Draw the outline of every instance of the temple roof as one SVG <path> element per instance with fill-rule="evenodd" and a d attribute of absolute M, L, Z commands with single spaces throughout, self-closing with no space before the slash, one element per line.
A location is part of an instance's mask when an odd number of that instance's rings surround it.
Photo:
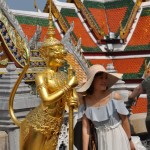
<path fill-rule="evenodd" d="M 82 1 L 76 0 L 72 3 L 65 3 L 54 0 L 52 12 L 53 16 L 53 22 L 55 29 L 57 39 L 60 40 L 62 39 L 69 28 L 71 23 L 74 22 L 74 28 L 71 34 L 71 39 L 75 46 L 81 37 L 81 47 L 84 57 L 88 60 L 90 64 L 101 64 L 105 66 L 112 63 L 116 71 L 123 74 L 123 79 L 126 84 L 137 84 L 142 81 L 142 78 L 144 70 L 144 64 L 145 60 L 149 61 L 150 53 L 150 31 L 150 14 L 149 7 L 150 1 L 144 2 L 140 1 L 137 3 L 131 0 L 107 1 L 104 3 L 101 1 Z M 29 44 L 31 40 L 34 36 L 37 31 L 38 26 L 41 26 L 41 31 L 40 36 L 37 42 L 41 44 L 44 40 L 45 36 L 47 32 L 48 22 L 48 13 L 23 11 L 4 9 L 1 7 L 1 14 L 5 16 L 8 21 L 10 26 L 17 31 L 21 38 L 28 39 L 23 43 Z M 6 63 L 4 66 L 4 60 L 11 61 L 15 61 L 18 67 L 22 68 L 24 64 L 22 59 L 20 59 L 18 49 L 14 52 L 8 46 L 11 42 L 2 40 L 3 38 L 7 38 L 7 33 L 9 33 L 9 39 L 14 40 L 10 38 L 11 32 L 8 31 L 7 26 L 2 19 L 0 20 L 4 25 L 0 26 L 0 30 L 1 32 L 3 27 L 6 28 L 6 34 L 1 34 L 1 38 L 0 41 L 4 43 L 1 45 L 0 54 L 0 68 L 6 68 Z M 36 72 L 33 73 L 33 68 L 36 67 L 42 68 L 45 65 L 42 60 L 38 58 L 39 54 L 38 49 L 31 49 L 31 53 L 32 57 L 30 66 L 32 67 L 28 74 L 27 74 L 26 78 L 35 77 Z M 133 112 L 137 113 L 137 109 L 143 108 L 140 112 L 144 112 L 146 109 L 145 107 L 146 103 L 144 102 L 144 107 L 137 108 L 133 108 Z M 14 15 L 17 23 L 13 23 L 13 19 L 9 16 L 10 12 Z M 137 106 L 141 106 L 141 100 L 139 100 Z M 48 6 L 47 4 L 44 11 L 48 11 Z M 6 10 L 9 10 L 8 14 Z M 16 46 L 14 42 L 14 48 Z"/>
<path fill-rule="evenodd" d="M 126 46 L 125 51 L 135 51 L 140 50 L 138 51 L 145 50 L 149 50 L 150 48 L 150 39 L 147 37 L 150 37 L 150 31 L 149 33 L 150 27 L 150 12 L 149 7 L 147 8 L 143 8 L 142 12 L 141 13 L 140 17 L 136 26 L 133 34 L 129 42 L 127 48 Z"/>
<path fill-rule="evenodd" d="M 148 30 L 148 23 L 149 19 L 148 8 L 143 9 L 139 18 L 133 34 L 129 41 L 127 41 L 128 45 L 125 47 L 124 51 L 131 51 L 135 50 L 143 51 L 143 56 L 138 55 L 135 59 L 134 55 L 137 53 L 131 54 L 130 58 L 123 56 L 120 58 L 116 58 L 116 56 L 111 57 L 111 54 L 105 49 L 106 45 L 101 44 L 97 44 L 96 40 L 89 34 L 90 30 L 85 24 L 81 18 L 75 6 L 72 7 L 71 3 L 71 8 L 67 8 L 62 5 L 62 8 L 59 7 L 60 13 L 64 19 L 65 22 L 69 27 L 72 22 L 75 22 L 74 25 L 73 35 L 77 41 L 80 37 L 82 40 L 82 49 L 86 58 L 88 53 L 92 58 L 89 59 L 90 63 L 93 64 L 99 63 L 100 64 L 104 64 L 105 66 L 109 63 L 113 63 L 117 71 L 124 74 L 124 79 L 140 79 L 143 74 L 143 65 L 146 58 L 147 60 L 148 54 L 144 55 L 144 50 L 150 50 L 148 48 L 144 49 L 144 47 L 148 47 L 148 38 L 143 35 L 146 35 L 147 37 L 149 33 Z M 133 8 L 133 2 L 128 4 L 128 3 L 124 1 L 123 4 L 120 1 L 117 6 L 115 1 L 109 2 L 104 4 L 96 2 L 86 1 L 82 3 L 90 10 L 91 14 L 95 19 L 96 23 L 102 28 L 100 20 L 105 20 L 102 25 L 106 28 L 104 30 L 108 35 L 108 28 L 115 33 L 119 32 L 118 31 L 120 26 L 119 22 L 123 20 L 128 17 L 131 12 L 129 8 Z M 25 34 L 28 38 L 29 41 L 34 34 L 38 24 L 42 27 L 42 32 L 39 41 L 43 42 L 46 32 L 47 32 L 48 20 L 46 16 L 46 12 L 42 17 L 42 13 L 38 13 L 35 15 L 30 15 L 25 12 L 19 13 L 21 12 L 14 11 L 15 16 L 23 30 Z M 61 27 L 59 27 L 59 24 L 56 19 L 54 22 L 56 34 L 56 38 L 60 40 L 63 36 Z M 104 53 L 105 59 L 101 57 L 96 58 L 95 54 L 99 53 Z M 140 30 L 145 31 L 141 33 L 143 36 L 138 41 L 137 38 L 141 36 L 139 36 Z M 141 28 L 142 23 L 146 23 L 142 27 L 144 26 L 144 28 Z M 124 45 L 120 44 L 120 50 Z M 117 13 L 120 17 L 115 17 Z M 98 15 L 100 12 L 100 16 L 98 19 Z M 115 18 L 119 19 L 119 21 L 115 20 Z M 112 19 L 114 21 L 108 21 Z M 140 40 L 142 42 L 137 42 Z M 130 64 L 130 67 L 127 65 Z M 145 21 L 145 17 L 147 18 Z M 99 3 L 96 5 L 94 4 Z M 119 52 L 119 47 L 118 50 Z"/>

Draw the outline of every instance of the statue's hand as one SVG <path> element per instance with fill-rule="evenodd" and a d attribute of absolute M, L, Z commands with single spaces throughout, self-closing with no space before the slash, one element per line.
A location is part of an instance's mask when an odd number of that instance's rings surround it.
<path fill-rule="evenodd" d="M 74 68 L 73 70 L 72 66 L 69 66 L 68 71 L 68 86 L 70 86 L 72 88 L 76 87 L 78 84 L 78 82 L 76 78 Z"/>
<path fill-rule="evenodd" d="M 68 85 L 72 88 L 76 87 L 78 84 L 78 82 L 75 75 L 74 74 L 68 82 Z"/>
<path fill-rule="evenodd" d="M 76 98 L 72 97 L 70 97 L 67 103 L 69 107 L 73 107 L 75 110 L 78 106 L 78 103 Z"/>
<path fill-rule="evenodd" d="M 74 108 L 75 110 L 78 106 L 78 96 L 75 89 L 74 89 L 70 91 L 70 96 L 67 103 L 68 103 L 68 106 L 70 106 Z"/>

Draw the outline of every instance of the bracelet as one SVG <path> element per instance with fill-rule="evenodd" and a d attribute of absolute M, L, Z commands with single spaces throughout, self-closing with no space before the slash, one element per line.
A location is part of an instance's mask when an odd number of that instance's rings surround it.
<path fill-rule="evenodd" d="M 127 139 L 129 140 L 130 141 L 131 141 L 131 137 Z"/>

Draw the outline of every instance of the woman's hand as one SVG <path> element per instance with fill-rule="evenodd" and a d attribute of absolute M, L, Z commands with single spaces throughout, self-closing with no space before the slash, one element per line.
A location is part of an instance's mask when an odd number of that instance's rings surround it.
<path fill-rule="evenodd" d="M 131 150 L 135 150 L 135 147 L 131 139 L 130 144 L 130 146 Z"/>
<path fill-rule="evenodd" d="M 122 122 L 122 126 L 127 135 L 128 139 L 129 138 L 130 146 L 131 150 L 135 150 L 135 147 L 132 141 L 129 137 L 130 137 L 131 137 L 130 126 L 128 118 L 126 115 L 121 115 L 120 113 L 120 115 Z"/>

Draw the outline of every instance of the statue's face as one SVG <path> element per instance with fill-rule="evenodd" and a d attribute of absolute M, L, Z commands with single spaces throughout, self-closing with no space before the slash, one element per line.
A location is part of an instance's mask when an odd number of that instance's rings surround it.
<path fill-rule="evenodd" d="M 60 66 L 64 65 L 65 61 L 64 57 L 67 55 L 67 51 L 65 50 L 63 46 L 59 46 L 59 47 L 56 48 L 58 49 L 54 48 L 56 49 L 52 51 L 51 50 L 49 54 L 50 60 L 50 64 L 54 66 L 60 67 Z"/>

